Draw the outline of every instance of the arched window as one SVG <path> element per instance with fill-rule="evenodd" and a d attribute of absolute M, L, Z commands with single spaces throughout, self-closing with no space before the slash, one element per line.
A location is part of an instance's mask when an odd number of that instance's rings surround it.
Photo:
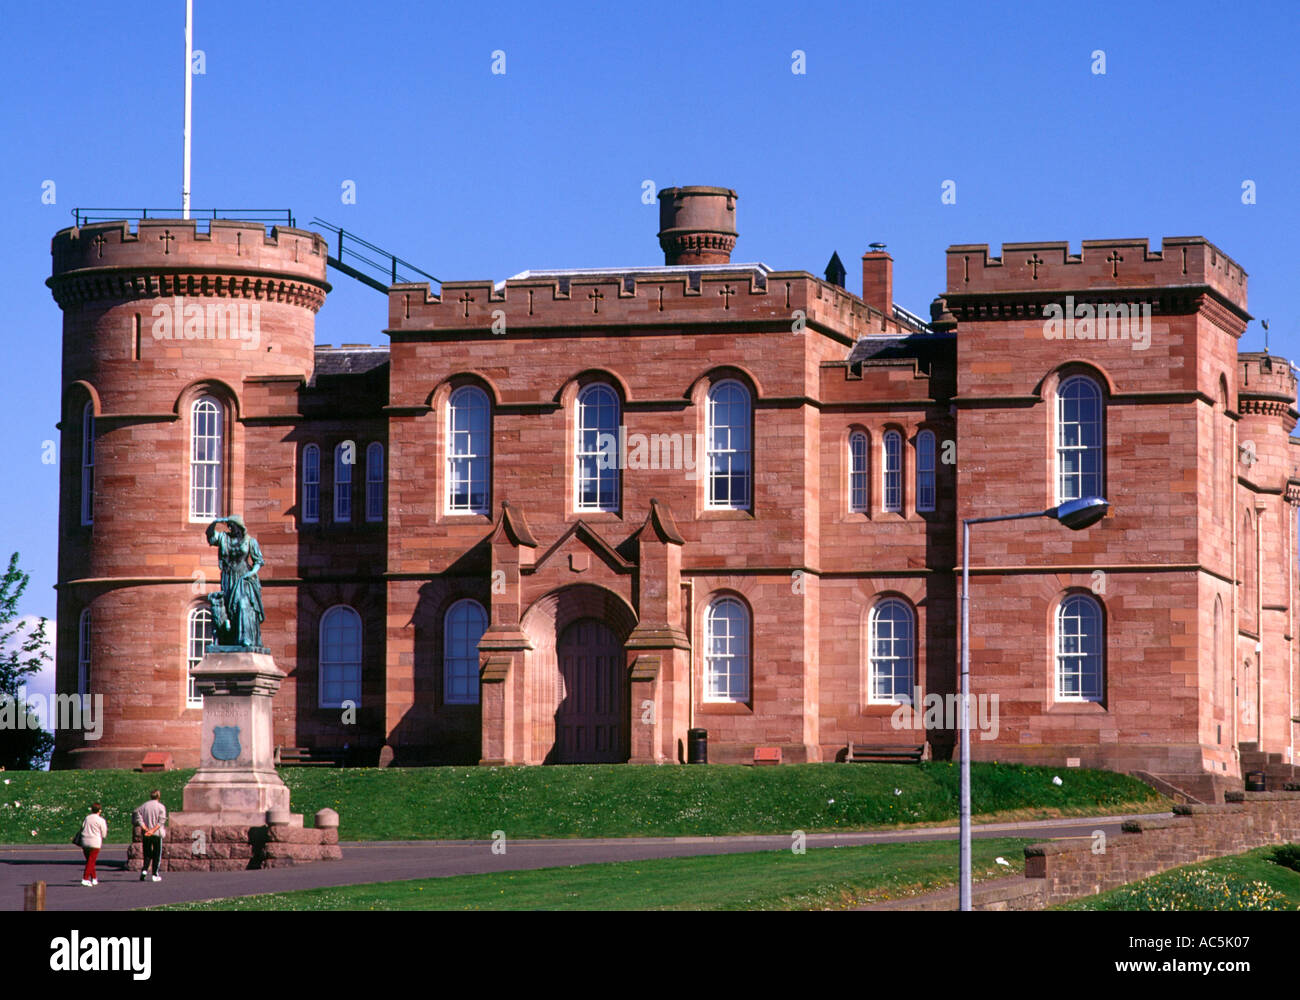
<path fill-rule="evenodd" d="M 917 453 L 916 476 L 916 510 L 924 512 L 931 512 L 935 510 L 936 498 L 936 444 L 934 432 L 923 430 L 918 434 L 916 448 Z"/>
<path fill-rule="evenodd" d="M 487 395 L 477 387 L 465 386 L 452 393 L 448 403 L 447 448 L 448 472 L 447 513 L 489 513 L 490 432 L 490 410 Z"/>
<path fill-rule="evenodd" d="M 1071 376 L 1062 382 L 1057 393 L 1056 449 L 1057 465 L 1057 504 L 1087 496 L 1103 496 L 1102 473 L 1103 436 L 1102 431 L 1102 399 L 1100 389 L 1092 379 L 1082 376 Z"/>
<path fill-rule="evenodd" d="M 318 445 L 308 443 L 303 450 L 302 469 L 302 521 L 315 524 L 319 520 L 320 455 Z"/>
<path fill-rule="evenodd" d="M 350 522 L 352 514 L 351 500 L 352 496 L 352 470 L 355 463 L 355 442 L 348 440 L 338 444 L 335 450 L 334 473 L 334 522 Z"/>
<path fill-rule="evenodd" d="M 319 655 L 320 708 L 340 708 L 348 701 L 359 707 L 361 699 L 362 630 L 360 618 L 356 611 L 344 604 L 329 609 L 321 619 Z"/>
<path fill-rule="evenodd" d="M 902 436 L 898 431 L 890 430 L 885 433 L 882 440 L 882 495 L 883 499 L 882 508 L 885 512 L 902 512 L 903 507 L 902 494 Z"/>
<path fill-rule="evenodd" d="M 187 689 L 186 706 L 192 708 L 203 708 L 203 697 L 197 693 L 194 681 L 193 672 L 203 658 L 206 648 L 214 639 L 212 612 L 206 608 L 194 608 L 189 611 L 187 618 Z"/>
<path fill-rule="evenodd" d="M 94 475 L 94 424 L 93 403 L 87 402 L 83 408 L 82 433 L 81 482 L 81 525 L 90 525 L 93 521 Z"/>
<path fill-rule="evenodd" d="M 383 495 L 384 477 L 384 445 L 373 441 L 367 448 L 366 461 L 366 520 L 373 522 L 382 521 L 384 516 L 384 499 Z"/>
<path fill-rule="evenodd" d="M 618 512 L 620 495 L 619 442 L 619 404 L 617 396 L 607 384 L 592 384 L 583 389 L 577 397 L 575 459 L 575 495 L 577 510 Z"/>
<path fill-rule="evenodd" d="M 707 453 L 709 472 L 709 487 L 708 506 L 713 508 L 749 510 L 751 502 L 752 471 L 750 394 L 744 386 L 733 379 L 714 384 L 709 391 L 707 401 Z"/>
<path fill-rule="evenodd" d="M 912 703 L 915 683 L 915 627 L 912 608 L 905 602 L 894 597 L 880 601 L 872 608 L 869 621 L 869 703 Z"/>
<path fill-rule="evenodd" d="M 1056 700 L 1061 701 L 1101 701 L 1103 696 L 1103 667 L 1104 641 L 1101 605 L 1091 596 L 1083 594 L 1071 594 L 1061 601 L 1056 615 Z"/>
<path fill-rule="evenodd" d="M 92 663 L 91 628 L 91 612 L 88 607 L 82 611 L 79 619 L 78 638 L 78 657 L 77 690 L 80 695 L 88 695 L 90 691 Z"/>
<path fill-rule="evenodd" d="M 733 598 L 716 598 L 708 607 L 706 615 L 705 655 L 706 659 L 704 700 L 711 702 L 748 702 L 750 695 L 750 652 L 749 645 L 750 627 L 748 610 L 740 601 Z"/>
<path fill-rule="evenodd" d="M 444 627 L 444 702 L 448 704 L 479 704 L 479 656 L 478 645 L 487 626 L 487 613 L 477 601 L 467 599 L 456 602 L 446 613 Z"/>
<path fill-rule="evenodd" d="M 855 513 L 865 513 L 868 509 L 868 474 L 867 467 L 868 443 L 866 434 L 859 431 L 851 434 L 849 440 L 849 511 Z"/>
<path fill-rule="evenodd" d="M 223 412 L 221 404 L 211 396 L 202 396 L 194 401 L 191 410 L 190 520 L 205 521 L 223 516 L 222 480 L 223 476 Z"/>

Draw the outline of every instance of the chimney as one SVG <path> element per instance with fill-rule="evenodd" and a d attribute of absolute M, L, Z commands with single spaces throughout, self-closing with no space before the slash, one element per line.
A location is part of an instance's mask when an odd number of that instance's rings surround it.
<path fill-rule="evenodd" d="M 887 317 L 893 317 L 892 272 L 893 259 L 886 251 L 883 244 L 872 244 L 872 249 L 862 256 L 863 287 L 862 298 L 867 304 L 881 311 Z"/>
<path fill-rule="evenodd" d="M 660 202 L 660 221 L 659 242 L 664 252 L 666 265 L 694 265 L 705 266 L 727 264 L 736 240 L 735 211 L 736 191 L 725 188 L 706 186 L 688 186 L 662 189 L 658 195 Z"/>

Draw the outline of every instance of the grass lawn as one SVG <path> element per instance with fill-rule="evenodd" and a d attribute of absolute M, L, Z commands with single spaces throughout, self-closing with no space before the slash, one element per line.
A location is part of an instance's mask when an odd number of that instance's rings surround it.
<path fill-rule="evenodd" d="M 1275 894 L 1281 898 L 1272 899 L 1269 908 L 1295 910 L 1300 906 L 1300 873 L 1269 861 L 1274 847 L 1268 846 L 1242 853 L 1179 867 L 1149 878 L 1100 894 L 1062 904 L 1053 908 L 1077 910 L 1224 909 L 1229 907 L 1218 902 L 1218 898 L 1235 898 L 1248 883 L 1259 882 L 1265 886 L 1250 893 L 1256 898 Z M 1192 875 L 1200 872 L 1209 872 L 1210 876 Z"/>
<path fill-rule="evenodd" d="M 637 910 L 664 909 L 719 910 L 786 910 L 837 909 L 912 895 L 955 884 L 959 850 L 956 841 L 812 849 L 799 856 L 787 851 L 626 862 L 369 884 L 242 897 L 154 908 L 172 910 Z M 1023 848 L 1030 840 L 1000 839 L 973 841 L 973 879 L 982 880 L 1023 873 Z M 998 855 L 1010 863 L 1009 868 L 994 863 Z"/>
<path fill-rule="evenodd" d="M 959 768 L 951 762 L 928 762 L 918 765 L 805 764 L 763 768 L 734 765 L 684 766 L 455 767 L 370 769 L 286 768 L 280 772 L 291 790 L 293 809 L 308 818 L 325 806 L 340 812 L 342 840 L 487 839 L 498 829 L 511 838 L 685 836 L 837 831 L 957 822 Z M 144 774 L 126 771 L 0 772 L 0 813 L 0 843 L 61 843 L 71 838 L 93 800 L 103 803 L 111 843 L 128 839 L 130 812 L 157 786 L 170 810 L 180 810 L 181 790 L 193 771 Z M 976 763 L 972 765 L 972 807 L 981 817 L 1025 819 L 1167 810 L 1172 804 L 1135 778 L 1110 772 Z"/>

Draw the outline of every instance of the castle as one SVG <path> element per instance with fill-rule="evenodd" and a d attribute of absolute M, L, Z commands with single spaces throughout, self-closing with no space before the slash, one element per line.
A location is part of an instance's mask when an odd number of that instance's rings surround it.
<path fill-rule="evenodd" d="M 277 745 L 347 749 L 354 761 L 408 763 L 679 762 L 689 729 L 707 730 L 711 761 L 748 761 L 756 747 L 780 747 L 785 761 L 830 761 L 857 744 L 927 744 L 938 757 L 953 753 L 951 719 L 899 722 L 901 705 L 956 691 L 961 519 L 1044 510 L 1079 496 L 1105 496 L 1110 515 L 1079 533 L 1046 518 L 976 526 L 971 561 L 971 693 L 996 708 L 996 722 L 972 737 L 975 758 L 1135 770 L 1214 790 L 1256 765 L 1291 770 L 1296 739 L 1296 506 L 1300 500 L 1295 373 L 1285 359 L 1237 350 L 1248 320 L 1245 271 L 1204 238 L 1085 241 L 1077 255 L 1064 243 L 950 246 L 946 286 L 925 321 L 892 302 L 892 256 L 877 246 L 862 256 L 863 296 L 848 293 L 837 254 L 823 278 L 734 262 L 736 193 L 725 188 L 687 187 L 660 191 L 661 266 L 527 272 L 507 280 L 389 285 L 387 347 L 316 347 L 313 320 L 328 294 L 326 241 L 314 231 L 235 220 L 138 219 L 80 225 L 54 235 L 51 291 L 63 314 L 57 673 L 58 690 L 104 694 L 103 737 L 60 732 L 55 767 L 136 767 L 149 749 L 194 763 L 201 715 L 187 676 L 212 633 L 206 601 L 216 570 L 203 530 L 214 517 L 240 513 L 263 549 L 264 641 L 289 676 L 274 702 Z"/>

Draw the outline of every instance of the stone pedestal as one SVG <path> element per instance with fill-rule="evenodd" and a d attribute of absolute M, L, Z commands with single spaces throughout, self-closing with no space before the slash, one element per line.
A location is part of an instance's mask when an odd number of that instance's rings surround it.
<path fill-rule="evenodd" d="M 224 825 L 265 826 L 268 811 L 289 813 L 290 794 L 274 767 L 272 699 L 286 675 L 278 669 L 269 653 L 242 651 L 209 651 L 193 673 L 196 689 L 204 698 L 199 770 L 183 790 L 183 813 L 175 819 L 191 826 Z"/>
<path fill-rule="evenodd" d="M 204 699 L 199 769 L 183 790 L 183 811 L 171 815 L 163 857 L 165 868 L 177 871 L 222 871 L 269 867 L 340 858 L 337 814 L 327 809 L 317 814 L 316 828 L 304 828 L 302 815 L 290 813 L 290 793 L 275 769 L 272 702 L 285 676 L 268 652 L 211 647 L 193 673 L 196 690 Z M 129 868 L 139 870 L 143 850 L 138 840 L 128 850 Z"/>

